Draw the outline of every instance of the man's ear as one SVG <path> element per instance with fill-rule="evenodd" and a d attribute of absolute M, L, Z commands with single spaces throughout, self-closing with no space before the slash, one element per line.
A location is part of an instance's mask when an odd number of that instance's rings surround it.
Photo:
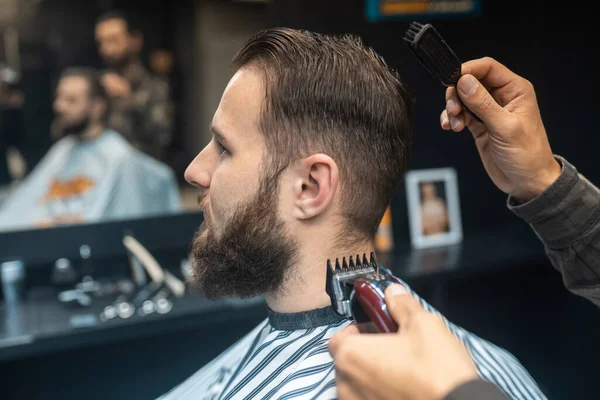
<path fill-rule="evenodd" d="M 298 162 L 296 170 L 296 175 L 294 179 L 294 197 L 295 201 L 293 215 L 296 219 L 309 219 L 317 216 L 321 214 L 329 207 L 332 202 L 339 183 L 339 173 L 338 166 L 332 158 L 324 154 L 315 154 L 303 159 Z"/>

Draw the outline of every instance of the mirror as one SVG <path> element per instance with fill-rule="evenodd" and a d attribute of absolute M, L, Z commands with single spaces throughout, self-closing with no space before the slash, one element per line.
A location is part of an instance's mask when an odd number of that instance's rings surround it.
<path fill-rule="evenodd" d="M 207 128 L 231 74 L 228 68 L 232 55 L 250 35 L 265 27 L 265 5 L 215 1 L 120 1 L 102 0 L 79 2 L 64 0 L 0 0 L 0 157 L 0 231 L 39 229 L 66 224 L 85 224 L 117 219 L 132 219 L 197 211 L 197 191 L 183 179 L 185 168 L 210 139 Z"/>

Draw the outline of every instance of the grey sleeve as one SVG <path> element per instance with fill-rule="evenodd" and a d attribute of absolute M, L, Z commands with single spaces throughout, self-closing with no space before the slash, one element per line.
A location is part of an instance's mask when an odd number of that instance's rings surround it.
<path fill-rule="evenodd" d="M 463 384 L 459 386 L 446 396 L 443 400 L 508 400 L 505 394 L 495 385 L 487 381 L 480 379 L 476 379 Z"/>
<path fill-rule="evenodd" d="M 157 78 L 152 81 L 152 88 L 146 110 L 146 114 L 144 120 L 146 132 L 151 132 L 153 143 L 160 148 L 165 148 L 170 144 L 173 139 L 174 131 L 173 121 L 174 106 L 171 100 L 168 83 Z"/>
<path fill-rule="evenodd" d="M 512 197 L 508 197 L 508 208 L 530 225 L 543 243 L 547 254 L 553 265 L 561 272 L 565 286 L 572 292 L 586 298 L 600 307 L 600 190 L 579 173 L 576 168 L 560 156 L 554 156 L 563 167 L 560 176 L 546 191 L 527 203 L 520 204 Z"/>

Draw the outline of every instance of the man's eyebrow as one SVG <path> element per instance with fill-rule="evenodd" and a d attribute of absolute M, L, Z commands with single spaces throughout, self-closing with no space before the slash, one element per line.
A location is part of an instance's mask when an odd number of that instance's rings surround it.
<path fill-rule="evenodd" d="M 212 125 L 210 125 L 210 130 L 212 134 L 215 138 L 216 140 L 225 145 L 230 144 L 230 142 L 223 133 L 219 129 Z"/>

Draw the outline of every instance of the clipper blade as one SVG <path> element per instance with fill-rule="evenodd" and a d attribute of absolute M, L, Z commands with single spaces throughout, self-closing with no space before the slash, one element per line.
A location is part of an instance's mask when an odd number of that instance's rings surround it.
<path fill-rule="evenodd" d="M 352 317 L 352 311 L 350 305 L 353 289 L 354 291 L 354 282 L 358 279 L 372 277 L 379 274 L 379 268 L 373 252 L 372 251 L 368 260 L 366 253 L 363 253 L 362 258 L 357 254 L 356 256 L 344 257 L 342 259 L 336 258 L 333 264 L 331 260 L 327 260 L 327 268 L 326 291 L 330 298 L 332 306 L 337 313 L 348 317 Z"/>

